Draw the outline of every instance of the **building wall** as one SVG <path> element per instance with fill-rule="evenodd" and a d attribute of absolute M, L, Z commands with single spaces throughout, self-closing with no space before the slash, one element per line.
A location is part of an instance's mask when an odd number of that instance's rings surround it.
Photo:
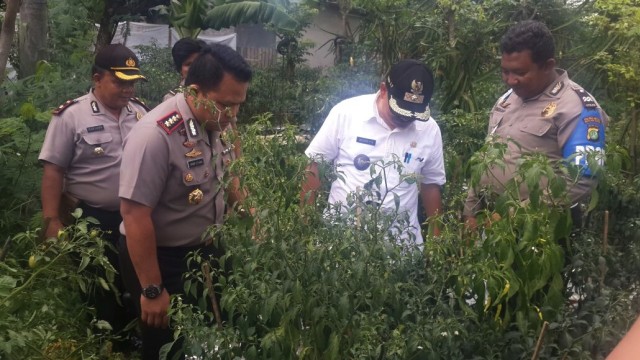
<path fill-rule="evenodd" d="M 314 42 L 314 48 L 310 50 L 311 54 L 306 57 L 309 66 L 314 67 L 326 67 L 333 66 L 335 58 L 334 54 L 331 50 L 333 41 L 337 35 L 344 35 L 344 30 L 341 15 L 336 7 L 328 7 L 319 11 L 317 15 L 313 19 L 312 23 L 305 33 L 303 39 Z M 354 16 L 350 16 L 349 19 L 350 28 L 353 30 L 359 25 L 360 19 Z"/>

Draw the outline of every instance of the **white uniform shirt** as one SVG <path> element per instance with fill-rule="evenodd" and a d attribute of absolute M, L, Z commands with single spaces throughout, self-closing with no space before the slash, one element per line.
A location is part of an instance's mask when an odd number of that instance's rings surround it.
<path fill-rule="evenodd" d="M 317 134 L 305 152 L 307 156 L 317 161 L 321 159 L 332 162 L 343 175 L 344 181 L 337 179 L 332 184 L 328 202 L 334 204 L 341 203 L 346 205 L 348 194 L 363 188 L 364 184 L 371 180 L 370 169 L 366 162 L 369 158 L 370 165 L 382 159 L 385 163 L 396 159 L 404 165 L 403 174 L 413 173 L 418 175 L 418 182 L 411 184 L 405 182 L 399 183 L 399 173 L 390 166 L 387 175 L 387 184 L 391 191 L 386 190 L 384 180 L 380 189 L 382 199 L 382 208 L 394 212 L 396 208 L 393 193 L 397 194 L 400 200 L 398 214 L 407 213 L 409 217 L 411 226 L 410 231 L 414 233 L 418 244 L 423 242 L 417 213 L 419 193 L 419 183 L 442 185 L 446 182 L 443 155 L 441 133 L 437 123 L 432 118 L 426 122 L 414 122 L 405 128 L 391 130 L 379 115 L 375 102 L 378 94 L 370 94 L 344 100 L 333 108 Z"/>

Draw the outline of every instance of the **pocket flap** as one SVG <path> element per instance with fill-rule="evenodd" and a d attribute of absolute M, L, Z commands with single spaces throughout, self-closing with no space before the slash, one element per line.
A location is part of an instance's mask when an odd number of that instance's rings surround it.
<path fill-rule="evenodd" d="M 112 135 L 109 133 L 91 133 L 89 134 L 85 134 L 83 135 L 83 139 L 87 144 L 92 145 L 98 145 L 107 143 L 112 141 Z"/>
<path fill-rule="evenodd" d="M 525 125 L 521 128 L 521 131 L 537 136 L 542 136 L 548 132 L 552 125 L 553 124 L 549 121 L 533 121 L 535 122 L 530 122 Z"/>

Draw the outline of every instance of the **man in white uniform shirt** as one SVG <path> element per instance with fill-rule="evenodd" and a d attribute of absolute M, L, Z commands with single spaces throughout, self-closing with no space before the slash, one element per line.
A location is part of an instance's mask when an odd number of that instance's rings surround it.
<path fill-rule="evenodd" d="M 329 197 L 329 203 L 346 205 L 348 195 L 361 189 L 372 180 L 370 168 L 381 161 L 387 163 L 394 161 L 402 162 L 401 174 L 395 166 L 386 167 L 386 180 L 379 187 L 379 203 L 386 213 L 395 212 L 396 208 L 394 193 L 399 199 L 398 215 L 407 214 L 410 228 L 402 230 L 414 234 L 417 245 L 423 242 L 418 216 L 418 193 L 428 218 L 437 215 L 441 209 L 441 187 L 446 182 L 444 166 L 441 133 L 437 123 L 430 116 L 429 102 L 433 93 L 434 82 L 432 72 L 421 62 L 414 60 L 401 60 L 392 67 L 377 93 L 355 97 L 342 101 L 333 108 L 317 134 L 305 152 L 313 160 L 307 169 L 307 176 L 302 188 L 302 203 L 312 203 L 321 184 L 318 169 L 318 160 L 332 162 L 344 178 L 333 181 Z M 416 182 L 403 180 L 405 174 L 415 174 Z M 433 235 L 439 235 L 439 229 L 433 224 Z"/>

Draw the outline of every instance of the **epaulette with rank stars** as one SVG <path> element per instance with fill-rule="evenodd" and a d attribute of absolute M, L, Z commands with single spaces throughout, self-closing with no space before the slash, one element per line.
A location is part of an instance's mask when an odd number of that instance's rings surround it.
<path fill-rule="evenodd" d="M 130 101 L 134 102 L 134 103 L 138 104 L 143 107 L 146 111 L 150 111 L 151 110 L 143 101 L 136 97 L 132 97 L 131 99 L 130 97 Z"/>
<path fill-rule="evenodd" d="M 169 135 L 179 127 L 184 121 L 181 115 L 176 112 L 174 112 L 157 121 L 158 125 Z"/>
<path fill-rule="evenodd" d="M 55 115 L 59 115 L 63 113 L 67 108 L 74 104 L 78 102 L 78 100 L 77 99 L 73 99 L 67 101 L 52 111 L 52 114 Z"/>

